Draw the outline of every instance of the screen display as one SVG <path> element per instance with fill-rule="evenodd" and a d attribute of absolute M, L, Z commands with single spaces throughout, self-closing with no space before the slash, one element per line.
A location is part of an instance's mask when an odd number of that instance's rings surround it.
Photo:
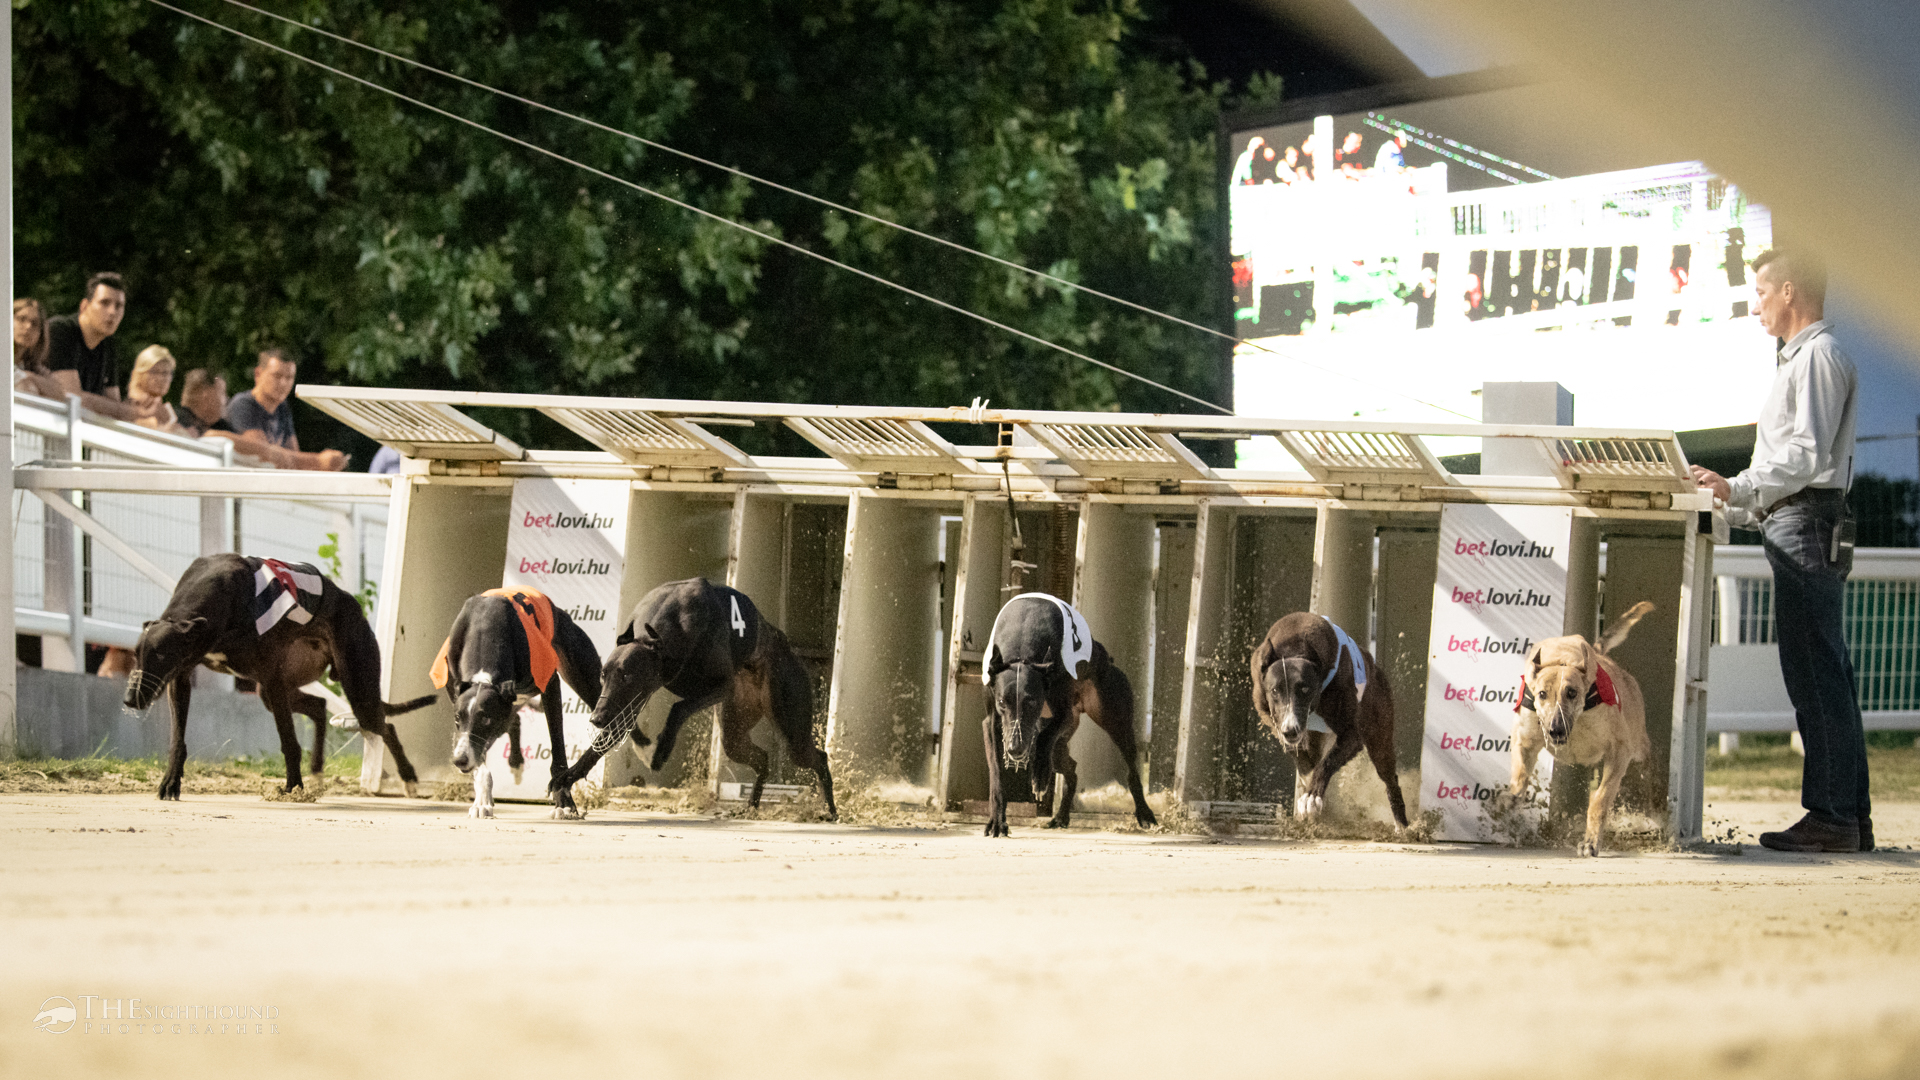
<path fill-rule="evenodd" d="M 1516 87 L 1234 132 L 1229 194 L 1236 331 L 1236 411 L 1246 416 L 1458 423 L 1482 420 L 1478 392 L 1483 382 L 1558 382 L 1574 393 L 1575 421 L 1582 426 L 1688 429 L 1753 423 L 1768 387 L 1775 346 L 1749 314 L 1753 293 L 1749 262 L 1773 242 L 1770 213 L 1699 162 L 1640 162 L 1559 121 L 1543 98 L 1565 88 Z M 1240 443 L 1243 468 L 1292 468 L 1280 445 L 1266 439 Z M 1477 452 L 1478 440 L 1435 440 L 1439 453 Z"/>

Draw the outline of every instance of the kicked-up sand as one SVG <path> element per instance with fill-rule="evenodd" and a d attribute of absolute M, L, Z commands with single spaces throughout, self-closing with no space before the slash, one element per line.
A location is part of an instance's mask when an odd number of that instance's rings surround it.
<path fill-rule="evenodd" d="M 1564 851 L 1043 829 L 1017 822 L 1011 840 L 986 840 L 975 825 L 877 828 L 597 810 L 584 822 L 547 821 L 544 807 L 503 803 L 497 821 L 470 821 L 460 803 L 327 796 L 309 805 L 205 794 L 167 805 L 144 795 L 0 795 L 0 1059 L 10 1077 L 394 1076 L 1149 1077 L 1911 1077 L 1920 1065 L 1920 804 L 1883 804 L 1876 812 L 1881 854 L 1788 856 L 1751 847 L 1750 834 L 1797 818 L 1791 804 L 1717 804 L 1708 817 L 1750 843 L 1701 853 L 1632 852 L 1581 860 Z"/>

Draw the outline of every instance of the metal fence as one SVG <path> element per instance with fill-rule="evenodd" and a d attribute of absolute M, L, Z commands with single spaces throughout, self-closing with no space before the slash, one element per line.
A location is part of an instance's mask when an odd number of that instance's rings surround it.
<path fill-rule="evenodd" d="M 381 578 L 387 511 L 385 503 L 149 494 L 118 490 L 76 493 L 74 504 L 165 574 L 176 577 L 199 555 L 227 551 L 312 563 L 331 533 L 339 538 L 342 587 L 352 591 Z M 35 492 L 17 490 L 12 494 L 16 619 L 20 632 L 64 639 L 71 636 L 71 596 L 77 589 L 88 640 L 98 644 L 131 645 L 140 624 L 163 610 L 169 590 L 51 510 Z M 192 440 L 82 413 L 74 404 L 14 394 L 14 465 L 81 462 L 81 468 L 136 469 L 153 467 L 228 468 L 256 475 L 260 470 L 234 466 L 230 445 L 218 439 Z M 69 550 L 78 558 L 78 570 L 71 565 Z"/>
<path fill-rule="evenodd" d="M 1855 576 L 1848 582 L 1845 597 L 1845 635 L 1854 666 L 1862 712 L 1899 712 L 1920 710 L 1920 553 L 1909 549 L 1862 549 L 1856 550 Z M 1714 609 L 1715 640 L 1722 645 L 1777 645 L 1773 580 L 1765 574 L 1765 561 L 1758 548 L 1721 548 L 1716 554 L 1716 570 L 1721 578 Z"/>

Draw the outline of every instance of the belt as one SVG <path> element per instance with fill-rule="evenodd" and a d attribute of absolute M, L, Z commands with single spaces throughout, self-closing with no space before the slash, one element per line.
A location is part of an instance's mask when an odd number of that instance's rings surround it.
<path fill-rule="evenodd" d="M 1844 505 L 1847 490 L 1840 488 L 1816 487 L 1808 487 L 1782 498 L 1765 509 L 1761 515 L 1763 518 L 1771 515 L 1788 506 L 1801 505 Z"/>

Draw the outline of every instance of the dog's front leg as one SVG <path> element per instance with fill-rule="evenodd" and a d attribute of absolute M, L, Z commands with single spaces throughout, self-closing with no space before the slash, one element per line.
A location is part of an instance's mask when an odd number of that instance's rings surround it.
<path fill-rule="evenodd" d="M 186 724 L 190 706 L 193 670 L 190 665 L 185 671 L 175 675 L 169 686 L 169 701 L 172 723 L 168 768 L 162 779 L 158 794 L 159 799 L 178 801 L 181 796 L 182 781 L 187 754 L 185 740 Z"/>
<path fill-rule="evenodd" d="M 584 817 L 575 804 L 571 792 L 574 779 L 569 770 L 564 728 L 564 709 L 557 675 L 551 679 L 542 693 L 542 702 L 548 726 L 551 750 L 549 794 L 553 805 L 550 817 L 556 820 L 570 820 Z"/>
<path fill-rule="evenodd" d="M 1001 773 L 1001 749 L 999 743 L 999 728 L 995 714 L 990 713 L 983 722 L 984 741 L 987 758 L 987 770 L 989 786 L 988 817 L 984 834 L 989 837 L 1004 837 L 1010 835 L 1006 820 L 1006 802 Z"/>
<path fill-rule="evenodd" d="M 1524 799 L 1539 755 L 1545 744 L 1541 725 L 1531 712 L 1523 711 L 1511 732 L 1511 773 L 1506 802 L 1510 806 Z"/>
<path fill-rule="evenodd" d="M 1303 807 L 1297 804 L 1296 815 L 1310 819 L 1317 817 L 1324 811 L 1325 795 L 1332 776 L 1353 759 L 1363 747 L 1363 740 L 1357 728 L 1350 725 L 1334 737 L 1332 746 L 1308 776 Z"/>
<path fill-rule="evenodd" d="M 1616 747 L 1604 758 L 1602 775 L 1590 795 L 1584 837 L 1577 849 L 1578 854 L 1584 856 L 1599 856 L 1605 822 L 1619 791 L 1630 763 L 1625 750 Z"/>
<path fill-rule="evenodd" d="M 671 755 L 681 728 L 692 715 L 717 703 L 728 693 L 731 683 L 730 678 L 703 694 L 687 697 L 677 702 L 671 707 L 656 744 L 650 768 L 655 772 L 663 770 Z"/>
<path fill-rule="evenodd" d="M 506 758 L 507 764 L 512 774 L 516 785 L 522 783 L 525 760 L 523 750 L 523 735 L 519 710 L 515 708 L 510 718 L 507 734 L 509 741 Z"/>
<path fill-rule="evenodd" d="M 470 818 L 483 819 L 490 819 L 494 817 L 493 780 L 489 764 L 483 755 L 480 765 L 473 774 L 474 795 L 469 811 Z"/>

